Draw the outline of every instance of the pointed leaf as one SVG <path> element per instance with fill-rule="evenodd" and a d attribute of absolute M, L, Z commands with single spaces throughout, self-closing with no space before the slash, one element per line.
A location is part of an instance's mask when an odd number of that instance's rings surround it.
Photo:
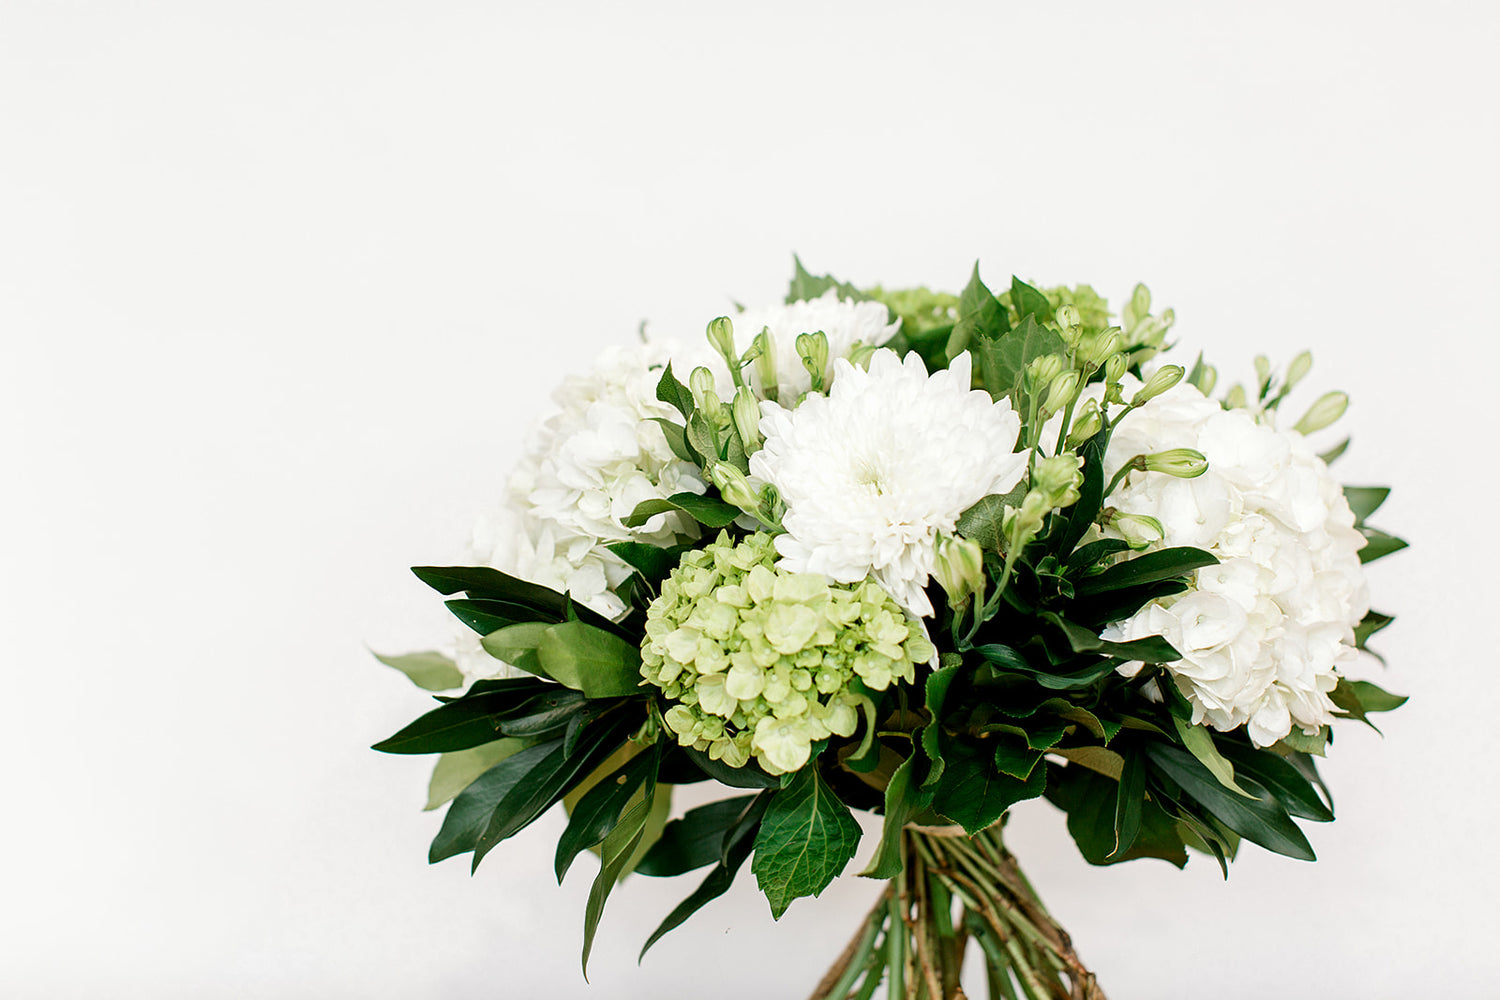
<path fill-rule="evenodd" d="M 885 791 L 885 813 L 880 844 L 866 868 L 858 874 L 867 877 L 881 879 L 895 878 L 901 871 L 900 839 L 906 825 L 914 816 L 931 805 L 932 791 L 922 789 L 919 756 L 915 752 L 899 765 L 891 776 Z"/>
<path fill-rule="evenodd" d="M 690 390 L 679 381 L 673 373 L 671 364 L 669 361 L 663 371 L 656 388 L 656 399 L 674 407 L 685 420 L 690 420 L 696 408 Z"/>
<path fill-rule="evenodd" d="M 817 896 L 844 868 L 855 853 L 862 832 L 847 807 L 824 782 L 814 765 L 799 770 L 787 785 L 771 800 L 755 843 L 755 859 L 752 868 L 762 892 L 766 895 L 774 918 L 778 919 L 796 897 Z"/>
<path fill-rule="evenodd" d="M 436 809 L 453 799 L 490 768 L 526 747 L 527 741 L 516 738 L 507 738 L 469 749 L 444 753 L 439 757 L 430 780 L 427 800 L 424 811 Z"/>
<path fill-rule="evenodd" d="M 1356 524 L 1361 524 L 1383 504 L 1391 492 L 1389 487 L 1360 487 L 1344 485 L 1343 494 L 1356 518 Z"/>
<path fill-rule="evenodd" d="M 1053 312 L 1050 304 L 1045 295 L 1017 277 L 1013 276 L 1011 290 L 1011 305 L 1018 317 L 1035 316 L 1038 322 L 1045 323 L 1052 320 Z"/>
<path fill-rule="evenodd" d="M 1028 779 L 1023 781 L 1000 772 L 995 766 L 993 751 L 966 739 L 954 738 L 944 740 L 943 753 L 948 763 L 943 780 L 936 785 L 932 806 L 936 811 L 962 826 L 971 836 L 994 824 L 1014 803 L 1039 796 L 1045 791 L 1047 768 L 1035 768 Z"/>
<path fill-rule="evenodd" d="M 390 656 L 371 652 L 381 663 L 403 672 L 417 687 L 430 691 L 452 690 L 464 686 L 464 676 L 451 659 L 441 653 L 430 651 Z"/>
<path fill-rule="evenodd" d="M 1184 745 L 1193 755 L 1226 789 L 1246 798 L 1254 798 L 1235 782 L 1234 766 L 1220 754 L 1208 729 L 1201 725 L 1195 725 L 1174 711 L 1171 716 L 1177 732 Z"/>
<path fill-rule="evenodd" d="M 1077 596 L 1084 596 L 1183 577 L 1199 568 L 1217 564 L 1219 560 L 1209 552 L 1191 547 L 1174 547 L 1155 551 L 1111 566 L 1099 574 L 1083 578 L 1075 586 Z"/>
<path fill-rule="evenodd" d="M 1359 550 L 1359 558 L 1361 563 L 1368 563 L 1384 557 L 1407 547 L 1408 543 L 1401 539 L 1378 530 L 1367 526 L 1360 529 L 1366 540 L 1366 545 Z"/>
<path fill-rule="evenodd" d="M 1304 775 L 1294 763 L 1269 750 L 1261 750 L 1233 741 L 1225 741 L 1221 747 L 1225 756 L 1233 761 L 1238 771 L 1260 784 L 1277 799 L 1290 815 L 1319 822 L 1334 820 L 1334 814 L 1318 795 L 1311 780 Z"/>
<path fill-rule="evenodd" d="M 1277 853 L 1300 860 L 1315 861 L 1315 855 L 1305 836 L 1270 794 L 1255 798 L 1244 798 L 1229 791 L 1191 755 L 1167 744 L 1153 741 L 1146 744 L 1146 752 L 1152 764 L 1181 788 L 1183 792 L 1232 830 L 1249 840 Z M 1246 779 L 1242 784 L 1253 793 L 1265 791 Z"/>
<path fill-rule="evenodd" d="M 555 740 L 526 748 L 508 757 L 482 774 L 457 795 L 444 818 L 442 825 L 430 848 L 428 862 L 433 863 L 472 850 L 496 808 L 518 781 L 545 760 L 561 745 Z"/>
<path fill-rule="evenodd" d="M 585 911 L 584 934 L 581 959 L 585 980 L 587 976 L 587 964 L 596 932 L 608 897 L 642 840 L 654 803 L 656 788 L 654 780 L 649 780 L 644 787 L 644 798 L 626 813 L 604 838 L 600 848 L 601 868 L 591 888 Z"/>
<path fill-rule="evenodd" d="M 635 871 L 643 875 L 658 877 L 674 876 L 717 862 L 720 857 L 724 835 L 735 823 L 755 797 L 747 795 L 713 802 L 688 811 L 684 816 L 667 824 L 657 842 L 636 866 Z"/>
<path fill-rule="evenodd" d="M 614 634 L 578 621 L 571 621 L 547 627 L 541 636 L 537 648 L 537 656 L 543 671 L 546 675 L 590 698 L 607 698 L 641 694 L 640 648 Z"/>
<path fill-rule="evenodd" d="M 648 784 L 654 787 L 660 756 L 658 747 L 632 756 L 621 766 L 595 784 L 580 798 L 570 814 L 568 824 L 559 839 L 555 855 L 555 873 L 560 884 L 578 854 L 601 843 L 621 821 L 621 817 L 639 789 Z"/>

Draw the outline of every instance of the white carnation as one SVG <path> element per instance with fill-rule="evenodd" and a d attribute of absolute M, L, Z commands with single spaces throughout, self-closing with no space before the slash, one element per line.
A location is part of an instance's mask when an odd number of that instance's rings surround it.
<path fill-rule="evenodd" d="M 605 546 L 613 542 L 635 540 L 666 546 L 698 537 L 697 524 L 679 513 L 658 514 L 636 529 L 622 524 L 640 502 L 681 492 L 704 493 L 706 486 L 697 467 L 674 457 L 656 417 L 680 420 L 679 413 L 654 397 L 660 369 L 671 355 L 671 345 L 654 343 L 606 349 L 588 374 L 567 377 L 552 396 L 559 409 L 533 431 L 522 459 L 510 477 L 504 503 L 476 526 L 471 550 L 479 563 L 572 596 L 576 601 L 608 617 L 618 617 L 627 609 L 611 589 L 624 582 L 631 570 Z M 504 669 L 466 637 L 459 640 L 458 663 L 469 677 L 492 675 Z"/>
<path fill-rule="evenodd" d="M 1208 471 L 1194 479 L 1178 479 L 1159 473 L 1133 471 L 1106 503 L 1124 513 L 1155 517 L 1166 532 L 1158 547 L 1189 545 L 1206 549 L 1220 559 L 1219 565 L 1200 569 L 1189 592 L 1149 604 L 1131 618 L 1105 629 L 1104 637 L 1118 641 L 1163 635 L 1183 656 L 1166 667 L 1194 708 L 1194 723 L 1206 722 L 1222 732 L 1246 725 L 1254 744 L 1265 747 L 1287 736 L 1294 726 L 1311 735 L 1333 720 L 1335 707 L 1328 695 L 1338 682 L 1338 669 L 1356 657 L 1353 629 L 1368 611 L 1368 594 L 1357 552 L 1364 545 L 1340 486 L 1300 433 L 1279 430 L 1246 410 L 1225 410 L 1185 382 L 1130 414 L 1113 437 L 1104 464 L 1109 477 L 1136 455 L 1180 447 L 1195 448 L 1208 458 Z M 1121 669 L 1134 674 L 1139 663 Z"/>
<path fill-rule="evenodd" d="M 766 445 L 751 458 L 751 474 L 775 485 L 788 508 L 782 521 L 787 533 L 775 539 L 782 566 L 796 572 L 820 573 L 842 583 L 855 583 L 871 575 L 907 611 L 923 617 L 934 614 L 924 589 L 934 569 L 938 537 L 952 532 L 960 514 L 985 495 L 1007 492 L 1018 483 L 1026 468 L 1026 455 L 1013 453 L 1021 422 L 1008 401 L 994 402 L 986 392 L 971 390 L 971 359 L 963 353 L 945 370 L 929 376 L 920 358 L 883 349 L 873 353 L 868 372 L 839 359 L 829 395 L 811 395 L 793 411 L 771 402 L 763 402 L 760 426 Z"/>
<path fill-rule="evenodd" d="M 829 359 L 824 381 L 834 378 L 836 360 L 848 357 L 857 344 L 878 347 L 890 340 L 900 328 L 899 321 L 891 323 L 886 305 L 872 301 L 855 302 L 840 299 L 832 288 L 817 299 L 753 308 L 731 316 L 736 350 L 743 354 L 762 330 L 769 330 L 779 401 L 790 404 L 812 388 L 811 377 L 795 348 L 798 334 L 823 332 L 829 342 Z M 674 355 L 680 378 L 684 381 L 692 367 L 707 366 L 718 375 L 722 395 L 729 396 L 731 383 L 725 362 L 704 343 L 696 342 Z M 754 363 L 745 370 L 752 387 L 764 398 L 766 392 Z"/>

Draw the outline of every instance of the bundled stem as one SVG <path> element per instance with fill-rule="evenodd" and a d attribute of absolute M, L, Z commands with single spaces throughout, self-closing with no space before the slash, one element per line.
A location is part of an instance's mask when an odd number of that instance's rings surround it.
<path fill-rule="evenodd" d="M 978 944 L 990 1000 L 1105 1000 L 1104 994 L 1078 957 L 1066 932 L 1050 917 L 1015 860 L 1002 843 L 998 826 L 969 838 L 959 830 L 910 827 L 903 833 L 903 873 L 888 884 L 852 939 L 812 994 L 810 1000 L 867 1000 L 884 980 L 891 1000 L 967 1000 L 959 975 L 970 940 Z"/>

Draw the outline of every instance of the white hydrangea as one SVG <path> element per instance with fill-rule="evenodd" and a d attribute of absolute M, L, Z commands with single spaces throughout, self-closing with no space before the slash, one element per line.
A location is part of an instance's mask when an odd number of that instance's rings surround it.
<path fill-rule="evenodd" d="M 811 377 L 795 348 L 798 334 L 823 332 L 829 341 L 829 361 L 824 379 L 834 378 L 836 360 L 847 357 L 857 344 L 875 347 L 883 345 L 899 331 L 900 322 L 890 322 L 888 309 L 883 303 L 871 301 L 858 302 L 841 300 L 832 288 L 816 299 L 752 308 L 731 316 L 736 350 L 742 355 L 761 331 L 769 329 L 779 401 L 791 403 L 812 387 Z M 674 368 L 684 382 L 693 366 L 708 366 L 719 378 L 721 392 L 727 399 L 732 384 L 724 360 L 702 341 L 692 342 L 675 356 Z M 745 372 L 752 387 L 763 398 L 766 392 L 754 363 Z"/>
<path fill-rule="evenodd" d="M 1106 502 L 1120 512 L 1157 518 L 1166 535 L 1157 547 L 1188 545 L 1203 548 L 1220 558 L 1220 565 L 1200 569 L 1189 592 L 1147 605 L 1132 618 L 1105 629 L 1104 638 L 1126 640 L 1161 634 L 1182 654 L 1182 659 L 1166 666 L 1193 707 L 1195 723 L 1205 722 L 1222 732 L 1246 725 L 1254 744 L 1267 747 L 1288 735 L 1293 726 L 1310 735 L 1333 720 L 1335 707 L 1329 697 L 1341 669 L 1356 658 L 1353 629 L 1369 610 L 1367 589 L 1357 551 L 1364 545 L 1340 486 L 1300 433 L 1277 430 L 1266 415 L 1223 409 L 1188 383 L 1182 383 L 1128 416 L 1113 436 L 1104 466 L 1108 478 L 1136 455 L 1180 447 L 1197 449 L 1208 458 L 1208 472 L 1191 480 L 1135 470 Z M 1129 664 L 1121 670 L 1133 674 L 1141 664 Z"/>
<path fill-rule="evenodd" d="M 642 501 L 682 492 L 704 493 L 706 486 L 697 467 L 674 457 L 660 426 L 651 418 L 664 417 L 680 422 L 680 414 L 655 398 L 655 388 L 674 345 L 656 343 L 606 349 L 588 374 L 567 377 L 552 396 L 559 409 L 531 433 L 526 453 L 509 479 L 505 502 L 477 525 L 471 547 L 477 562 L 570 595 L 578 602 L 608 617 L 618 617 L 627 609 L 611 589 L 626 580 L 630 569 L 604 546 L 628 539 L 666 546 L 698 537 L 697 523 L 677 513 L 658 514 L 639 528 L 626 528 L 622 523 Z M 469 677 L 492 676 L 505 668 L 478 648 L 475 636 L 460 638 L 457 662 Z"/>
<path fill-rule="evenodd" d="M 971 358 L 963 353 L 947 369 L 929 376 L 920 358 L 884 349 L 874 352 L 867 372 L 841 359 L 828 396 L 812 395 L 793 411 L 771 402 L 763 402 L 760 428 L 766 443 L 751 459 L 751 475 L 775 485 L 787 506 L 783 521 L 786 532 L 775 539 L 781 566 L 796 572 L 820 573 L 841 583 L 856 583 L 871 575 L 905 610 L 922 617 L 935 613 L 923 590 L 934 570 L 938 537 L 953 532 L 959 514 L 985 495 L 1010 491 L 1025 473 L 1026 455 L 1013 453 L 1021 422 L 1008 401 L 994 402 L 986 392 L 971 389 Z"/>

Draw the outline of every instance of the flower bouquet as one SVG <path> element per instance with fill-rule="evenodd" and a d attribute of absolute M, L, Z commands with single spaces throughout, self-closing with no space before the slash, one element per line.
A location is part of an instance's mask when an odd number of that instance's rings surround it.
<path fill-rule="evenodd" d="M 560 880 L 584 850 L 601 859 L 583 918 L 584 968 L 609 893 L 623 875 L 708 874 L 645 941 L 646 949 L 726 890 L 747 861 L 776 918 L 798 897 L 816 896 L 854 860 L 862 836 L 853 809 L 884 817 L 860 874 L 885 886 L 813 997 L 870 997 L 883 981 L 890 997 L 958 998 L 964 953 L 976 948 L 991 998 L 1102 997 L 1101 990 L 1002 843 L 1007 810 L 1041 796 L 1063 811 L 1082 856 L 1098 865 L 1155 857 L 1183 867 L 1191 847 L 1227 867 L 1243 840 L 1299 860 L 1315 856 L 1297 821 L 1334 818 L 1314 762 L 1332 742 L 1331 723 L 1398 707 L 1405 699 L 1349 675 L 1368 639 L 1392 619 L 1370 609 L 1361 565 L 1405 545 L 1364 523 L 1389 491 L 1340 485 L 1328 468 L 1348 441 L 1319 454 L 1308 437 L 1342 416 L 1347 397 L 1329 392 L 1290 423 L 1281 408 L 1312 362 L 1304 353 L 1280 371 L 1258 358 L 1254 382 L 1215 399 L 1215 368 L 1162 363 L 1173 313 L 1152 314 L 1148 291 L 1138 286 L 1117 319 L 1090 286 L 1038 288 L 1016 279 L 998 296 L 975 273 L 961 294 L 860 288 L 808 273 L 798 261 L 787 303 L 713 319 L 703 340 L 612 347 L 587 375 L 565 379 L 510 484 L 506 504 L 476 533 L 474 566 L 415 568 L 465 626 L 454 658 L 431 652 L 388 658 L 441 703 L 375 749 L 439 755 L 428 807 L 450 803 L 429 860 L 471 854 L 473 865 L 559 802 L 569 811 L 554 866 Z M 724 786 L 724 796 L 672 817 L 671 788 L 704 781 Z"/>

